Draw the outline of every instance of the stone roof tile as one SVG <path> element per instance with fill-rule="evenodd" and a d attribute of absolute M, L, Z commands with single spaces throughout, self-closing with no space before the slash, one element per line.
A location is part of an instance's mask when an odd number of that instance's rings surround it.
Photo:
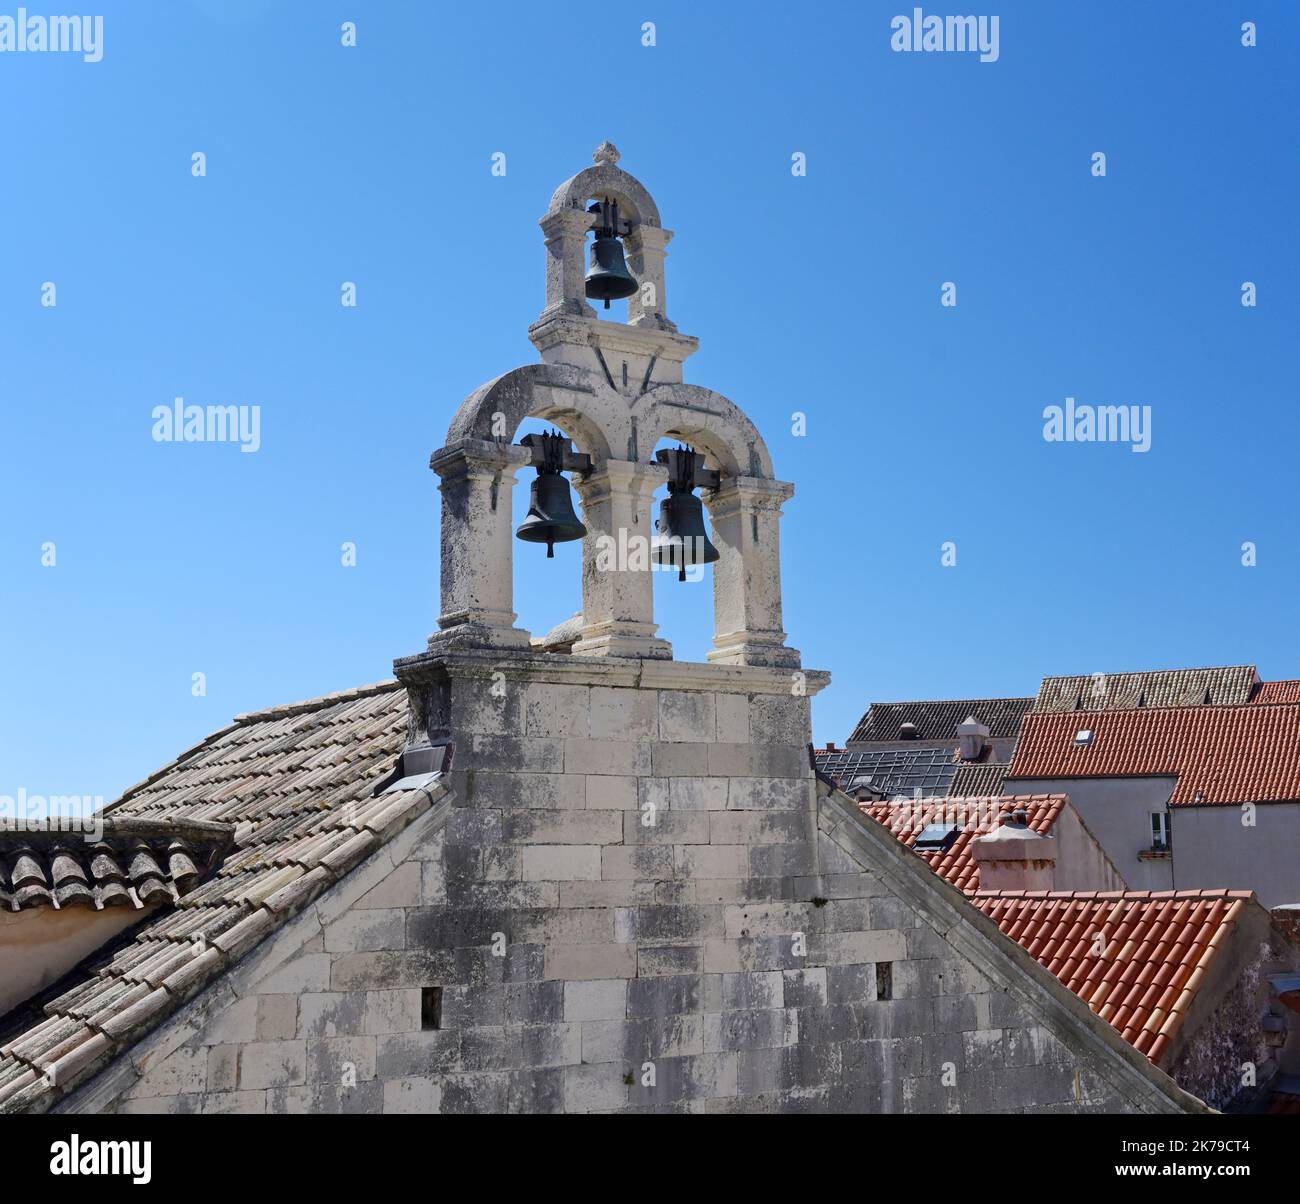
<path fill-rule="evenodd" d="M 406 741 L 406 689 L 391 681 L 242 716 L 129 791 L 104 813 L 111 855 L 96 881 L 94 860 L 73 853 L 68 864 L 38 849 L 20 882 L 45 890 L 82 881 L 120 882 L 135 891 L 159 882 L 168 886 L 168 904 L 129 933 L 122 944 L 91 958 L 47 997 L 12 1013 L 0 1052 L 0 1112 L 43 1109 L 107 1064 L 420 813 L 446 790 L 442 784 L 372 797 L 374 788 L 391 771 Z M 209 849 L 198 837 L 207 832 L 218 844 Z M 0 832 L 0 853 L 10 851 Z"/>

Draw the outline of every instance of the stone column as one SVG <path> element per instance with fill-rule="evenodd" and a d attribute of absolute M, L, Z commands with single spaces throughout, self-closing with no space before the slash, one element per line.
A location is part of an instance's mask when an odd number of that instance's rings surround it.
<path fill-rule="evenodd" d="M 594 317 L 594 312 L 586 300 L 584 251 L 586 234 L 591 229 L 594 217 L 583 210 L 570 208 L 546 215 L 539 223 L 544 233 L 547 256 L 546 287 L 546 302 L 541 318 L 563 313 Z"/>
<path fill-rule="evenodd" d="M 464 647 L 530 648 L 528 631 L 514 627 L 512 554 L 513 548 L 512 490 L 517 470 L 532 459 L 527 448 L 489 441 L 466 440 L 434 452 L 429 465 L 439 475 L 442 498 L 440 631 L 428 637 L 430 650 Z"/>
<path fill-rule="evenodd" d="M 799 667 L 799 651 L 785 646 L 786 634 L 782 627 L 782 599 L 780 575 L 779 524 L 782 504 L 793 495 L 794 487 L 788 483 L 750 477 L 724 477 L 718 490 L 705 492 L 703 498 L 711 516 L 713 541 L 720 554 L 714 568 L 715 648 L 707 654 L 711 663 Z"/>
<path fill-rule="evenodd" d="M 667 479 L 666 469 L 657 464 L 606 460 L 584 479 L 575 479 L 582 501 L 582 518 L 588 530 L 583 549 L 583 630 L 572 650 L 574 655 L 671 659 L 671 644 L 655 636 L 658 628 L 653 616 L 653 581 L 648 544 L 653 533 L 651 506 L 654 490 Z"/>
<path fill-rule="evenodd" d="M 666 244 L 672 239 L 673 231 L 661 228 L 638 225 L 624 239 L 630 270 L 641 286 L 648 281 L 654 286 L 654 304 L 643 307 L 641 291 L 628 298 L 628 324 L 634 326 L 649 326 L 661 329 L 676 330 L 676 326 L 667 318 L 665 274 Z"/>

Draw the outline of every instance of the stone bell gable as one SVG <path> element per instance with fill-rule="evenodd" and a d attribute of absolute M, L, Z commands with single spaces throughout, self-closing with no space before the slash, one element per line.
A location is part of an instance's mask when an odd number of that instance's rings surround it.
<path fill-rule="evenodd" d="M 467 397 L 451 421 L 445 446 L 431 455 L 442 493 L 441 611 L 429 650 L 453 647 L 528 648 L 530 634 L 514 626 L 511 486 L 530 453 L 511 441 L 524 418 L 540 418 L 559 426 L 591 460 L 591 469 L 575 479 L 588 532 L 583 545 L 583 626 L 575 655 L 664 659 L 672 656 L 671 644 L 656 633 L 651 572 L 596 568 L 601 540 L 651 536 L 651 496 L 667 479 L 667 470 L 650 457 L 660 439 L 675 438 L 704 453 L 720 480 L 704 497 L 720 559 L 713 567 L 714 642 L 710 663 L 798 667 L 799 653 L 785 644 L 781 605 L 779 526 L 782 505 L 793 495 L 793 486 L 775 479 L 771 458 L 759 431 L 737 405 L 710 389 L 682 382 L 682 366 L 699 342 L 678 332 L 666 312 L 665 247 L 670 237 L 645 186 L 617 166 L 618 153 L 604 143 L 593 165 L 559 187 L 542 222 L 547 251 L 546 306 L 528 332 L 543 361 L 502 374 Z M 584 297 L 583 247 L 594 218 L 583 206 L 591 198 L 614 197 L 631 228 L 624 241 L 641 287 L 628 301 L 628 323 L 602 320 Z"/>
<path fill-rule="evenodd" d="M 781 605 L 779 524 L 793 487 L 778 480 L 762 437 L 734 402 L 681 379 L 695 345 L 666 316 L 664 229 L 653 201 L 605 143 L 591 166 L 559 187 L 544 218 L 547 304 L 529 332 L 543 360 L 490 381 L 462 403 L 431 462 L 442 491 L 441 610 L 425 650 L 395 662 L 396 681 L 243 717 L 127 794 L 118 812 L 228 824 L 230 848 L 205 884 L 156 916 L 109 960 L 39 1001 L 24 1024 L 0 1033 L 0 1110 L 339 1112 L 1181 1111 L 1200 1107 L 925 864 L 811 770 L 811 700 L 830 680 L 786 644 Z M 539 651 L 515 624 L 510 489 L 536 449 L 515 439 L 526 417 L 550 421 L 577 447 L 564 461 L 581 500 L 583 613 L 569 653 Z M 655 623 L 651 571 L 599 558 L 600 541 L 650 536 L 652 495 L 668 471 L 651 457 L 663 437 L 701 453 L 713 547 L 714 646 L 705 663 L 679 662 Z M 594 201 L 616 201 L 635 289 L 625 322 L 602 321 L 586 300 L 582 257 Z"/>

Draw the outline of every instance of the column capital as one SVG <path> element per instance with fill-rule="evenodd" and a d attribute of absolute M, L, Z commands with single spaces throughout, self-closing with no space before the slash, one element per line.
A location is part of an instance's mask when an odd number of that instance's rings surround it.
<path fill-rule="evenodd" d="M 589 473 L 575 478 L 574 483 L 585 504 L 597 502 L 613 492 L 624 492 L 639 501 L 651 498 L 658 487 L 667 482 L 667 469 L 659 463 L 608 459 L 598 463 Z"/>
<path fill-rule="evenodd" d="M 580 208 L 564 208 L 545 215 L 539 220 L 539 224 L 548 240 L 571 235 L 584 236 L 594 226 L 595 216 Z"/>
<path fill-rule="evenodd" d="M 718 489 L 709 491 L 704 495 L 710 512 L 720 517 L 737 509 L 775 510 L 779 513 L 783 505 L 794 495 L 795 487 L 792 483 L 763 478 L 746 476 L 722 477 Z"/>
<path fill-rule="evenodd" d="M 499 442 L 492 439 L 462 439 L 437 450 L 429 458 L 429 467 L 445 480 L 463 476 L 492 476 L 507 472 L 512 476 L 521 468 L 532 461 L 532 453 L 526 448 L 513 443 Z"/>
<path fill-rule="evenodd" d="M 675 235 L 673 230 L 661 227 L 638 225 L 631 230 L 624 240 L 630 250 L 643 247 L 652 250 L 663 250 Z"/>

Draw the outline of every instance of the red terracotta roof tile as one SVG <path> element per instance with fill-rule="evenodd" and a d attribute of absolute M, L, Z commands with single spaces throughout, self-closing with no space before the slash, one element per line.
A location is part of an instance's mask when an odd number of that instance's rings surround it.
<path fill-rule="evenodd" d="M 1152 1061 L 1158 1064 L 1177 1034 L 1206 970 L 1234 927 L 1251 891 L 1207 891 L 1115 892 L 1040 892 L 982 891 L 971 895 L 971 902 Z"/>
<path fill-rule="evenodd" d="M 1252 704 L 1240 706 L 1193 707 L 1099 712 L 1033 713 L 1026 716 L 1008 775 L 1008 788 L 1014 789 L 1016 779 L 1170 776 L 1177 778 L 1171 804 L 1228 804 L 1300 800 L 1300 703 Z M 1093 733 L 1088 744 L 1076 744 L 1075 735 L 1081 729 Z"/>
<path fill-rule="evenodd" d="M 1260 682 L 1251 700 L 1252 704 L 1291 703 L 1300 702 L 1300 679 Z"/>
<path fill-rule="evenodd" d="M 882 824 L 902 843 L 911 848 L 927 825 L 942 823 L 956 823 L 961 829 L 951 847 L 943 851 L 918 851 L 935 872 L 968 895 L 979 889 L 979 872 L 970 847 L 972 839 L 995 829 L 1017 806 L 1026 808 L 1028 826 L 1035 832 L 1047 835 L 1067 801 L 1064 794 L 972 798 L 933 798 L 893 801 L 881 801 L 858 804 L 862 813 Z"/>

